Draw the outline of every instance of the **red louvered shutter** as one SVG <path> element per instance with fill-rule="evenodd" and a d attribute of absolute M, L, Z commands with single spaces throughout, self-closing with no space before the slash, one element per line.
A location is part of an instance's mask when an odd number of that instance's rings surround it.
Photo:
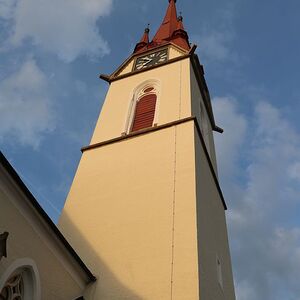
<path fill-rule="evenodd" d="M 152 127 L 155 113 L 155 111 L 157 96 L 154 94 L 149 94 L 142 97 L 139 100 L 136 105 L 134 118 L 132 127 L 131 132 L 150 127 Z"/>

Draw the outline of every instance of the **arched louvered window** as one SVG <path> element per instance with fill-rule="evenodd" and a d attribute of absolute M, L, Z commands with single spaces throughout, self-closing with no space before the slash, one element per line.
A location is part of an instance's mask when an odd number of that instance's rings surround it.
<path fill-rule="evenodd" d="M 38 270 L 34 262 L 30 259 L 25 258 L 23 259 L 19 259 L 13 262 L 4 272 L 0 277 L 0 300 L 40 300 L 41 298 L 40 278 L 39 277 Z"/>
<path fill-rule="evenodd" d="M 154 87 L 150 87 L 148 86 L 143 89 L 138 96 L 138 98 L 136 102 L 134 115 L 131 128 L 131 132 L 137 131 L 146 128 L 152 127 L 153 125 L 155 114 L 156 105 L 157 99 L 157 95 L 156 91 Z"/>

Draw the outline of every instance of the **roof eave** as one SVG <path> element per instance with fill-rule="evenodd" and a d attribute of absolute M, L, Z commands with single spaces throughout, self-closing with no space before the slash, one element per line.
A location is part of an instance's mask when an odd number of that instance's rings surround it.
<path fill-rule="evenodd" d="M 47 214 L 43 209 L 35 198 L 24 183 L 18 174 L 8 161 L 0 149 L 0 163 L 11 177 L 20 189 L 28 199 L 33 207 L 49 227 L 49 228 L 63 245 L 79 266 L 84 272 L 89 282 L 93 282 L 96 281 L 96 278 L 88 268 L 63 235 Z"/>

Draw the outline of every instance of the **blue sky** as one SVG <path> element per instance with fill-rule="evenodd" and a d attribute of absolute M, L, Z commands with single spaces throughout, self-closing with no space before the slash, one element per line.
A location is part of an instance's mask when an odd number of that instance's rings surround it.
<path fill-rule="evenodd" d="M 205 69 L 207 81 L 213 101 L 217 124 L 225 129 L 225 133 L 215 135 L 221 183 L 229 209 L 227 215 L 237 296 L 238 300 L 298 300 L 300 293 L 299 277 L 300 273 L 300 151 L 300 123 L 299 119 L 300 105 L 300 61 L 299 18 L 300 2 L 295 0 L 251 0 L 177 0 L 177 7 L 183 14 L 185 26 L 192 42 L 198 45 L 197 52 Z M 167 0 L 133 0 L 129 1 L 111 0 L 0 0 L 0 148 L 16 169 L 52 219 L 57 221 L 81 155 L 80 148 L 88 144 L 107 90 L 107 84 L 98 79 L 99 73 L 110 73 L 130 54 L 148 22 L 153 34 L 162 20 L 167 4 Z"/>

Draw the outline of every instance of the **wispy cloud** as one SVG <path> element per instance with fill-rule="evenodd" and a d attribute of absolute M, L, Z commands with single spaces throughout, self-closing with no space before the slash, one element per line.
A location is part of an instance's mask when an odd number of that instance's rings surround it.
<path fill-rule="evenodd" d="M 222 61 L 226 60 L 230 58 L 232 54 L 232 50 L 230 48 L 230 44 L 233 38 L 233 33 L 227 30 L 220 31 L 209 29 L 202 31 L 196 38 L 200 47 L 199 50 L 203 59 L 209 61 Z"/>
<path fill-rule="evenodd" d="M 221 175 L 229 205 L 228 219 L 231 235 L 236 285 L 237 299 L 242 300 L 259 299 L 257 300 L 272 299 L 277 300 L 282 299 L 297 300 L 300 293 L 298 281 L 300 274 L 300 227 L 294 212 L 300 210 L 300 189 L 298 180 L 300 156 L 299 152 L 300 142 L 299 134 L 277 108 L 266 102 L 260 102 L 255 105 L 252 116 L 246 117 L 239 112 L 238 102 L 231 99 L 219 98 L 214 102 L 216 118 L 225 129 L 224 135 L 216 139 L 218 155 L 222 169 Z M 244 124 L 248 124 L 246 132 Z M 228 142 L 232 145 L 231 150 Z M 239 157 L 239 162 L 235 159 Z"/>
<path fill-rule="evenodd" d="M 65 1 L 55 0 L 50 1 L 44 0 L 25 0 L 9 1 L 5 0 L 0 5 L 0 12 L 3 9 L 2 17 L 9 19 L 13 26 L 13 30 L 7 45 L 15 47 L 20 46 L 25 40 L 29 40 L 35 45 L 48 52 L 53 53 L 66 62 L 71 62 L 79 56 L 84 55 L 95 57 L 102 56 L 110 52 L 107 42 L 100 35 L 97 25 L 98 18 L 109 14 L 112 6 L 112 0 L 63 0 Z"/>
<path fill-rule="evenodd" d="M 55 125 L 53 109 L 51 108 L 50 99 L 47 92 L 47 78 L 37 65 L 34 59 L 28 59 L 19 69 L 1 82 L 0 83 L 0 141 L 15 141 L 16 138 L 21 144 L 37 147 L 44 133 L 53 130 Z"/>
<path fill-rule="evenodd" d="M 0 3 L 0 18 L 2 18 L 6 20 L 12 18 L 13 16 L 13 14 L 17 0 L 1 0 Z"/>
<path fill-rule="evenodd" d="M 226 138 L 221 135 L 216 135 L 216 140 L 218 152 L 219 171 L 222 178 L 227 178 L 229 174 L 231 178 L 236 171 L 236 165 L 241 157 L 240 155 L 242 146 L 245 139 L 247 127 L 247 121 L 244 115 L 239 113 L 236 99 L 228 97 L 215 97 L 214 100 L 215 107 L 214 111 L 217 118 L 218 124 L 227 131 L 225 132 Z"/>
<path fill-rule="evenodd" d="M 209 63 L 216 62 L 225 62 L 229 60 L 235 60 L 237 54 L 233 51 L 232 46 L 234 40 L 236 36 L 235 31 L 233 24 L 233 21 L 235 17 L 235 8 L 234 3 L 228 2 L 224 8 L 221 8 L 215 12 L 215 16 L 214 20 L 210 20 L 210 26 L 207 26 L 207 24 L 201 24 L 198 31 L 192 36 L 192 40 L 196 42 L 199 46 L 199 52 L 203 60 Z"/>

